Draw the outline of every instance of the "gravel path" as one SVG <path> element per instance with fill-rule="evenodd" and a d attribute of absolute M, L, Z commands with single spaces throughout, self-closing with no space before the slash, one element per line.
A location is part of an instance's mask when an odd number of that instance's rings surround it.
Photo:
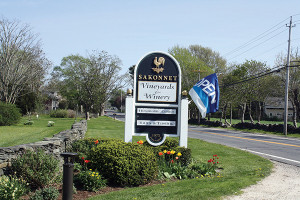
<path fill-rule="evenodd" d="M 226 200 L 300 200 L 300 167 L 293 166 L 277 162 L 273 162 L 274 166 L 273 171 L 270 176 L 267 177 L 261 181 L 256 184 L 242 190 L 243 194 L 236 196 L 230 196 L 223 199 Z"/>

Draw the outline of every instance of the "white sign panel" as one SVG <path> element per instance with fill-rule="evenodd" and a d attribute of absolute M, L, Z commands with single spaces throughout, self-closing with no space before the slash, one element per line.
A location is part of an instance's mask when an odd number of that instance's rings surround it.
<path fill-rule="evenodd" d="M 138 81 L 138 101 L 142 101 L 161 102 L 176 102 L 177 95 L 177 83 L 175 82 L 164 82 L 144 81 Z"/>
<path fill-rule="evenodd" d="M 137 113 L 146 114 L 176 114 L 176 109 L 168 109 L 152 108 L 137 108 Z"/>
<path fill-rule="evenodd" d="M 176 126 L 176 121 L 164 121 L 148 120 L 137 120 L 137 125 L 142 126 Z"/>

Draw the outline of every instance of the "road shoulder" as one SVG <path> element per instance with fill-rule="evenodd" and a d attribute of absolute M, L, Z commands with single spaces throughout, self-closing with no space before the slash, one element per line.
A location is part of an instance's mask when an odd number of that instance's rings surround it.
<path fill-rule="evenodd" d="M 260 181 L 256 184 L 242 190 L 243 194 L 239 195 L 225 197 L 224 200 L 241 200 L 239 199 L 248 200 L 272 200 L 276 199 L 287 200 L 294 200 L 299 199 L 300 195 L 300 167 L 298 167 L 278 162 L 272 161 L 274 163 L 274 167 L 272 173 L 267 177 Z"/>

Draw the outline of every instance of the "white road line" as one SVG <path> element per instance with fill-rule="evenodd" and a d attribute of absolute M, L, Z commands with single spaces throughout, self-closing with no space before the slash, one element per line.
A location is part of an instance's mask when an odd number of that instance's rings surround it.
<path fill-rule="evenodd" d="M 250 150 L 246 149 L 240 149 L 242 150 L 257 154 L 263 155 L 279 159 L 288 161 L 296 163 L 299 163 L 300 165 L 300 161 L 293 160 L 285 158 L 272 155 L 263 153 Z"/>

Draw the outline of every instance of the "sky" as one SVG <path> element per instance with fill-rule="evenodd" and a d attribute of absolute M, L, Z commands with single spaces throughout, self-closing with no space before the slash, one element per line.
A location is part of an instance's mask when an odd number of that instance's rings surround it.
<path fill-rule="evenodd" d="M 122 73 L 126 73 L 129 67 L 135 64 L 146 54 L 153 51 L 159 51 L 166 52 L 174 46 L 187 47 L 191 45 L 200 45 L 204 47 L 208 47 L 217 52 L 230 63 L 242 63 L 246 60 L 255 60 L 265 62 L 271 67 L 275 66 L 274 60 L 279 53 L 287 53 L 289 30 L 286 26 L 290 20 L 290 15 L 296 26 L 292 28 L 291 37 L 291 45 L 293 49 L 300 46 L 300 0 L 294 0 L 191 0 L 122 0 L 31 0 L 0 0 L 0 17 L 12 20 L 18 20 L 22 23 L 30 25 L 32 32 L 38 34 L 47 58 L 56 66 L 60 64 L 62 58 L 74 54 L 86 56 L 94 50 L 105 51 L 109 54 L 118 56 L 122 62 Z"/>

